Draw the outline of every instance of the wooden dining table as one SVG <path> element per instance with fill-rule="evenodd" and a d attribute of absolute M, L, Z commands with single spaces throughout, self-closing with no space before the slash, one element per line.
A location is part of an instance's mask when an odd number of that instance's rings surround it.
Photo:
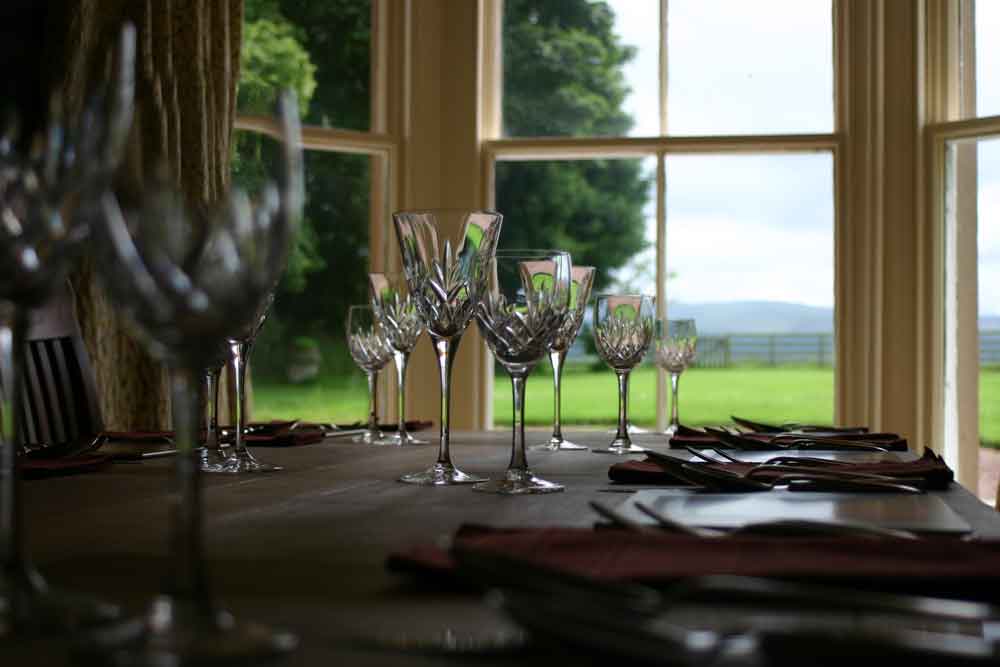
<path fill-rule="evenodd" d="M 397 476 L 427 467 L 435 458 L 437 445 L 403 448 L 359 445 L 340 437 L 301 447 L 257 449 L 258 457 L 286 468 L 278 473 L 239 476 L 204 475 L 205 548 L 217 601 L 240 619 L 253 620 L 292 631 L 300 638 L 300 646 L 286 664 L 307 666 L 413 664 L 440 664 L 441 657 L 398 650 L 369 640 L 390 637 L 432 637 L 448 629 L 457 636 L 514 630 L 502 612 L 485 603 L 481 595 L 442 590 L 385 570 L 387 555 L 413 544 L 445 539 L 465 522 L 502 526 L 591 526 L 597 519 L 588 502 L 596 500 L 615 507 L 627 500 L 629 488 L 611 485 L 606 472 L 617 457 L 583 452 L 529 453 L 529 462 L 538 475 L 565 485 L 564 493 L 514 497 L 478 493 L 465 486 L 430 488 L 397 483 Z M 30 550 L 50 584 L 119 602 L 129 614 L 138 614 L 159 590 L 167 572 L 167 534 L 171 460 L 167 457 L 136 463 L 116 463 L 98 472 L 24 482 Z M 504 470 L 510 458 L 510 431 L 453 433 L 452 452 L 456 465 L 469 472 L 495 476 Z M 938 495 L 983 538 L 1000 538 L 1000 517 L 966 489 L 955 483 Z M 551 661 L 553 648 L 542 648 L 490 658 L 490 664 L 531 664 Z M 62 644 L 53 640 L 31 650 L 47 664 L 67 663 Z M 583 431 L 567 434 L 582 444 L 599 447 L 611 438 L 604 431 Z M 666 451 L 665 437 L 645 434 L 636 438 L 638 444 Z M 453 664 L 481 663 L 483 655 L 449 656 Z M 530 442 L 543 442 L 548 432 L 529 431 Z M 577 656 L 577 664 L 597 664 L 598 658 Z M 436 443 L 436 432 L 424 431 L 422 435 Z"/>

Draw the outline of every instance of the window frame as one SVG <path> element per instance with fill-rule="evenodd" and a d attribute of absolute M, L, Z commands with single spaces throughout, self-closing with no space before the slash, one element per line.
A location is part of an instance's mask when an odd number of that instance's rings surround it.
<path fill-rule="evenodd" d="M 947 147 L 953 142 L 1000 138 L 1000 115 L 975 117 L 975 70 L 962 64 L 973 62 L 975 33 L 974 18 L 975 0 L 962 0 L 952 3 L 926 2 L 926 88 L 924 141 L 928 157 L 924 176 L 927 185 L 926 222 L 931 234 L 933 284 L 930 295 L 931 311 L 939 316 L 930 334 L 933 347 L 931 375 L 933 432 L 949 464 L 957 471 L 959 481 L 974 488 L 978 476 L 979 430 L 978 279 L 976 189 L 958 185 L 975 181 L 977 166 L 973 143 L 958 147 L 950 164 Z"/>
<path fill-rule="evenodd" d="M 503 0 L 482 0 L 483 46 L 481 98 L 483 106 L 481 132 L 482 141 L 481 186 L 485 208 L 495 208 L 495 166 L 497 161 L 564 160 L 631 158 L 656 158 L 656 213 L 657 235 L 655 245 L 656 287 L 656 317 L 666 317 L 666 156 L 674 154 L 713 154 L 724 155 L 829 152 L 833 160 L 834 186 L 834 326 L 837 359 L 848 359 L 855 344 L 840 332 L 845 331 L 845 309 L 840 306 L 843 288 L 838 277 L 849 268 L 843 251 L 847 192 L 843 169 L 848 109 L 841 94 L 847 70 L 845 40 L 847 23 L 846 2 L 832 0 L 834 129 L 832 133 L 745 135 L 674 136 L 668 135 L 668 67 L 667 24 L 669 0 L 659 0 L 659 67 L 658 78 L 660 135 L 649 137 L 527 137 L 506 138 L 502 136 L 502 102 L 503 80 L 502 55 Z M 838 422 L 849 418 L 843 390 L 849 383 L 846 376 L 851 365 L 839 363 L 835 365 L 834 414 Z M 656 428 L 661 431 L 666 428 L 668 417 L 665 404 L 668 388 L 667 373 L 658 367 L 656 387 Z M 481 388 L 487 398 L 485 427 L 493 427 L 492 375 L 488 374 L 488 385 Z"/>

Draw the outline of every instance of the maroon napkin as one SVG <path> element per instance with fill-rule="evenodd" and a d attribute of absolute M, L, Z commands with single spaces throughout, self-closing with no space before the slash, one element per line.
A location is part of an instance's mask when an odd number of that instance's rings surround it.
<path fill-rule="evenodd" d="M 292 429 L 296 422 L 275 420 L 267 423 L 253 423 L 249 425 L 250 434 L 244 436 L 244 441 L 248 446 L 283 447 L 299 446 L 319 442 L 325 438 L 325 430 L 317 424 L 298 422 L 296 428 Z"/>
<path fill-rule="evenodd" d="M 548 528 L 502 529 L 467 525 L 459 529 L 452 542 L 456 548 L 478 550 L 556 571 L 608 581 L 632 581 L 652 584 L 668 583 L 679 578 L 714 575 L 728 575 L 822 580 L 831 583 L 851 583 L 887 589 L 911 590 L 929 594 L 982 595 L 1000 585 L 1000 541 L 968 542 L 945 536 L 929 536 L 914 540 L 847 536 L 827 537 L 736 536 L 711 538 L 653 531 L 599 530 L 554 527 Z M 415 575 L 458 578 L 457 565 L 449 550 L 424 544 L 390 555 L 386 565 L 390 571 Z"/>
<path fill-rule="evenodd" d="M 106 431 L 101 434 L 109 440 L 120 441 L 150 442 L 165 443 L 172 440 L 174 433 L 173 431 Z"/>
<path fill-rule="evenodd" d="M 730 447 L 713 434 L 688 427 L 682 427 L 675 435 L 670 438 L 669 444 L 671 448 L 682 449 L 687 447 L 698 448 L 709 448 L 713 447 L 724 448 Z M 894 433 L 838 433 L 834 437 L 847 441 L 855 441 L 870 442 L 891 451 L 908 451 L 908 443 L 906 439 Z M 743 432 L 740 436 L 757 441 L 763 445 L 769 445 L 774 433 Z M 773 445 L 775 451 L 790 449 L 787 447 Z M 803 434 L 802 438 L 808 438 L 810 434 Z"/>
<path fill-rule="evenodd" d="M 78 456 L 49 459 L 39 458 L 20 458 L 18 465 L 22 479 L 35 479 L 94 472 L 102 469 L 112 462 L 112 456 L 100 454 L 84 454 Z"/>
<path fill-rule="evenodd" d="M 954 475 L 943 459 L 930 450 L 926 450 L 923 456 L 915 461 L 901 462 L 862 462 L 830 467 L 830 472 L 876 474 L 896 478 L 922 479 L 927 490 L 946 489 L 954 479 Z M 650 458 L 640 461 L 628 461 L 612 464 L 608 473 L 610 479 L 615 482 L 628 484 L 690 486 L 689 482 Z M 772 472 L 759 464 L 747 463 L 722 463 L 714 464 L 695 462 L 695 464 L 742 475 L 756 468 L 753 478 L 760 481 L 771 482 L 790 472 L 787 468 L 776 469 Z"/>

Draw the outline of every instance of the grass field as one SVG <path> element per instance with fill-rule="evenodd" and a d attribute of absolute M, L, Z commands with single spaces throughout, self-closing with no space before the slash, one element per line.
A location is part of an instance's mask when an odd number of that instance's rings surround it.
<path fill-rule="evenodd" d="M 681 418 L 684 423 L 694 425 L 727 422 L 732 414 L 762 421 L 792 420 L 823 423 L 832 421 L 833 410 L 833 370 L 813 367 L 690 369 L 681 378 Z M 255 380 L 254 419 L 289 418 L 323 421 L 351 422 L 364 419 L 367 413 L 367 385 L 363 375 L 359 372 L 350 375 L 325 377 L 311 384 L 291 385 Z M 614 373 L 570 366 L 563 376 L 563 421 L 565 425 L 612 426 L 617 420 L 617 388 Z M 980 379 L 980 432 L 985 444 L 1000 448 L 1000 369 L 982 371 Z M 546 426 L 552 422 L 552 383 L 549 367 L 539 367 L 530 377 L 527 387 L 526 422 L 534 426 Z M 633 424 L 652 426 L 655 419 L 655 371 L 651 368 L 641 368 L 632 373 L 630 411 Z M 494 397 L 495 424 L 499 427 L 511 424 L 512 403 L 510 383 L 506 375 L 498 373 L 495 380 Z M 383 382 L 391 377 L 383 372 Z"/>

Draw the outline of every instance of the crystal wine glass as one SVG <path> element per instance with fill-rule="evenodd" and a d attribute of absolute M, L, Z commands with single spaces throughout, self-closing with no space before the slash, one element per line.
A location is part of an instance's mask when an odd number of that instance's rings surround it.
<path fill-rule="evenodd" d="M 633 445 L 628 430 L 628 400 L 629 376 L 634 366 L 641 362 L 647 351 L 653 335 L 654 319 L 652 298 L 642 295 L 605 295 L 598 298 L 595 304 L 594 327 L 593 332 L 598 354 L 617 375 L 619 390 L 619 410 L 618 429 L 614 439 L 607 448 L 592 450 L 598 453 L 623 454 L 644 452 L 642 448 Z"/>
<path fill-rule="evenodd" d="M 484 292 L 487 278 L 486 266 L 496 249 L 502 223 L 502 214 L 488 211 L 439 210 L 429 211 L 397 212 L 393 216 L 407 282 L 428 330 L 438 360 L 441 396 L 439 451 L 437 462 L 427 470 L 402 476 L 399 481 L 425 485 L 445 485 L 485 481 L 481 478 L 463 473 L 453 465 L 450 455 L 450 382 L 452 363 L 462 335 L 474 316 L 476 294 Z"/>
<path fill-rule="evenodd" d="M 512 453 L 510 463 L 503 477 L 474 485 L 473 490 L 510 495 L 544 493 L 563 491 L 563 486 L 538 478 L 528 467 L 525 450 L 524 407 L 526 381 L 532 369 L 544 355 L 569 316 L 571 263 L 569 254 L 560 251 L 498 250 L 488 265 L 489 282 L 486 291 L 478 300 L 476 315 L 479 330 L 497 360 L 507 371 L 511 378 L 513 393 Z"/>
<path fill-rule="evenodd" d="M 204 392 L 205 420 L 204 425 L 205 439 L 204 446 L 201 451 L 201 469 L 206 472 L 216 472 L 231 456 L 231 447 L 223 441 L 218 419 L 219 411 L 220 376 L 225 363 L 226 350 L 220 350 L 203 372 L 204 382 Z"/>
<path fill-rule="evenodd" d="M 368 383 L 369 403 L 369 415 L 365 432 L 354 437 L 352 441 L 378 445 L 393 444 L 384 439 L 378 425 L 376 403 L 377 380 L 379 371 L 387 364 L 392 355 L 392 349 L 385 330 L 378 319 L 372 305 L 354 305 L 349 308 L 346 326 L 348 348 L 353 360 L 366 374 Z"/>
<path fill-rule="evenodd" d="M 65 125 L 56 102 L 52 106 L 44 133 L 28 137 L 18 137 L 16 119 L 0 136 L 0 356 L 0 366 L 5 370 L 4 391 L 0 392 L 0 640 L 18 642 L 29 637 L 69 632 L 111 620 L 118 615 L 118 607 L 50 587 L 32 563 L 29 551 L 17 452 L 24 434 L 25 348 L 31 310 L 44 303 L 56 287 L 64 282 L 72 259 L 79 253 L 89 232 L 89 219 L 96 200 L 109 188 L 124 151 L 133 116 L 135 30 L 127 23 L 119 36 L 115 81 L 108 89 L 91 97 L 78 121 Z M 64 219 L 63 211 L 76 205 L 75 215 Z"/>
<path fill-rule="evenodd" d="M 84 657 L 107 664 L 179 665 L 184 664 L 256 664 L 295 648 L 296 638 L 255 624 L 239 623 L 217 607 L 212 595 L 203 551 L 202 494 L 199 456 L 195 450 L 199 425 L 198 387 L 216 349 L 252 325 L 260 304 L 272 289 L 286 266 L 290 244 L 302 210 L 303 192 L 298 112 L 292 93 L 281 95 L 279 105 L 284 155 L 277 185 L 267 183 L 255 207 L 240 190 L 229 193 L 198 223 L 184 210 L 183 197 L 164 185 L 143 194 L 141 210 L 123 215 L 113 195 L 104 196 L 94 246 L 105 288 L 155 355 L 169 362 L 171 395 L 176 449 L 169 529 L 170 573 L 166 588 L 141 620 L 94 634 L 80 649 Z"/>
<path fill-rule="evenodd" d="M 423 320 L 411 295 L 403 273 L 369 273 L 369 280 L 373 307 L 392 348 L 392 354 L 397 374 L 398 423 L 397 432 L 383 437 L 387 443 L 399 446 L 423 445 L 428 443 L 413 436 L 407 431 L 405 417 L 405 387 L 407 366 L 409 357 L 425 328 Z"/>
<path fill-rule="evenodd" d="M 670 423 L 664 434 L 671 436 L 675 434 L 679 426 L 678 385 L 680 376 L 695 358 L 697 337 L 695 323 L 693 319 L 677 319 L 675 320 L 658 320 L 655 347 L 655 363 L 670 374 L 671 386 L 671 409 Z"/>
<path fill-rule="evenodd" d="M 595 271 L 594 267 L 572 266 L 570 293 L 570 310 L 562 325 L 550 341 L 548 352 L 553 371 L 554 391 L 554 415 L 553 432 L 548 442 L 532 447 L 532 451 L 587 451 L 587 447 L 565 440 L 561 428 L 561 380 L 564 363 L 568 352 L 579 332 L 582 325 L 593 282 Z"/>
<path fill-rule="evenodd" d="M 275 299 L 276 282 L 253 308 L 253 315 L 249 323 L 238 333 L 227 340 L 230 355 L 229 366 L 235 397 L 236 419 L 233 428 L 233 443 L 231 452 L 223 464 L 206 470 L 212 472 L 236 474 L 274 472 L 281 471 L 283 467 L 259 461 L 247 446 L 244 437 L 247 432 L 249 411 L 246 387 L 249 361 L 255 340 L 266 320 Z"/>

